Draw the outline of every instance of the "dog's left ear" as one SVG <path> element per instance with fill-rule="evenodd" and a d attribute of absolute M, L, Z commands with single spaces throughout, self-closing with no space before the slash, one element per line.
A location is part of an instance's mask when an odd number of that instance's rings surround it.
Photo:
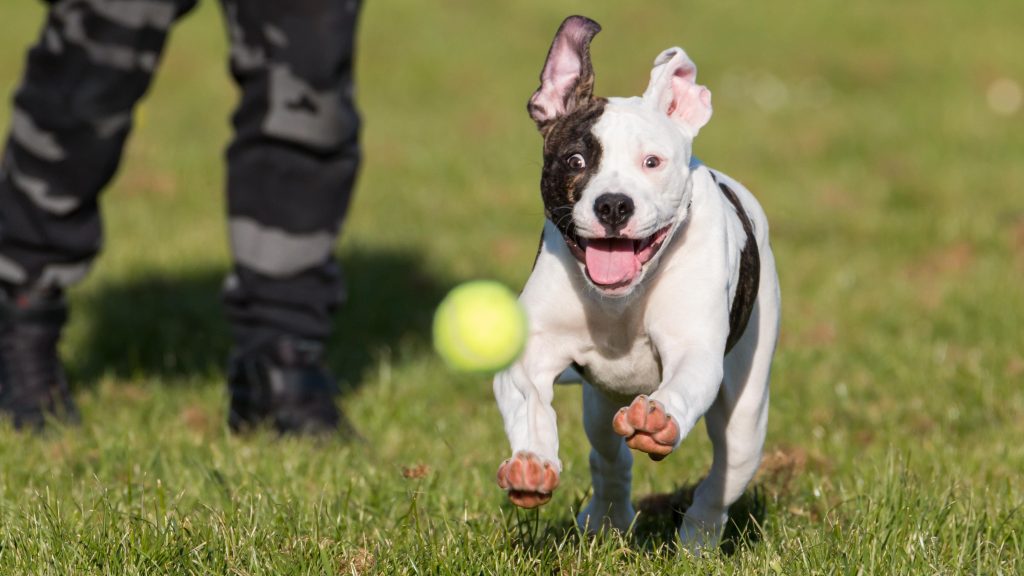
<path fill-rule="evenodd" d="M 697 67 L 681 47 L 673 47 L 662 52 L 656 57 L 651 73 L 650 83 L 643 95 L 643 100 L 656 109 L 666 114 L 689 133 L 694 138 L 699 131 L 709 120 L 712 114 L 711 93 L 706 87 L 696 83 Z"/>

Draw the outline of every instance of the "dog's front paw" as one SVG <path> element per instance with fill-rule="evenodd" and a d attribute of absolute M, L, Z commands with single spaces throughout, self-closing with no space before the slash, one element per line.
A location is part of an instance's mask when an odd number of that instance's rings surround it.
<path fill-rule="evenodd" d="M 507 491 L 509 499 L 518 506 L 525 508 L 534 508 L 548 502 L 559 482 L 559 475 L 556 465 L 531 452 L 519 451 L 511 458 L 502 463 L 497 472 L 497 480 L 499 487 Z"/>
<path fill-rule="evenodd" d="M 613 430 L 626 439 L 626 443 L 630 448 L 648 453 L 651 459 L 657 461 L 661 460 L 671 453 L 679 439 L 680 431 L 678 424 L 665 410 L 664 406 L 658 401 L 640 394 L 630 405 L 619 410 L 613 419 Z"/>

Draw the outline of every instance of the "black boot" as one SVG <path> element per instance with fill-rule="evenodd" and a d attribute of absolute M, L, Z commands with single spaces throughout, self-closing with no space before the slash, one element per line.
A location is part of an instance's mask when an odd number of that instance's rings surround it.
<path fill-rule="evenodd" d="M 339 391 L 336 383 L 323 364 L 323 343 L 284 336 L 277 336 L 245 349 L 234 349 L 229 360 L 228 383 L 230 396 L 229 423 L 232 430 L 239 431 L 263 424 L 271 424 L 278 432 L 317 435 L 338 433 L 355 438 L 356 433 L 335 403 Z"/>
<path fill-rule="evenodd" d="M 63 369 L 57 353 L 57 345 L 68 314 L 63 296 L 58 290 L 33 290 L 21 291 L 0 286 L 0 417 L 11 418 L 15 428 L 42 429 L 48 416 L 69 423 L 78 423 L 79 415 L 71 396 Z"/>

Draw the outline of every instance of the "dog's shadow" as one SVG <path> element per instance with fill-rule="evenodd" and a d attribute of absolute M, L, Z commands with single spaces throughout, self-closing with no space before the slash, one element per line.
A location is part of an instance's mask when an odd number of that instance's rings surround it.
<path fill-rule="evenodd" d="M 626 538 L 630 548 L 650 554 L 675 554 L 679 552 L 678 530 L 682 523 L 683 515 L 693 500 L 693 494 L 697 484 L 692 483 L 667 493 L 657 493 L 641 497 L 633 504 L 639 513 L 632 529 Z M 756 545 L 762 538 L 762 527 L 767 516 L 767 498 L 764 492 L 757 484 L 747 490 L 730 508 L 728 521 L 720 546 L 722 553 L 730 557 L 742 548 Z M 579 540 L 582 536 L 573 518 L 552 522 L 543 527 L 539 525 L 538 516 L 529 512 L 520 512 L 515 518 L 515 524 L 510 527 L 517 545 L 534 553 L 543 553 L 566 541 Z M 582 496 L 572 510 L 579 510 L 586 502 L 587 496 Z"/>
<path fill-rule="evenodd" d="M 158 271 L 136 274 L 130 281 L 108 282 L 74 295 L 72 302 L 73 321 L 70 326 L 65 353 L 69 373 L 76 386 L 91 387 L 106 375 L 127 379 L 154 378 L 170 382 L 223 377 L 231 340 L 221 301 L 221 289 L 227 269 L 215 266 L 190 269 L 185 273 Z M 360 385 L 381 354 L 396 351 L 423 351 L 428 345 L 433 310 L 452 282 L 443 282 L 425 272 L 414 254 L 402 252 L 354 250 L 340 256 L 345 275 L 348 297 L 336 315 L 334 334 L 328 346 L 328 362 L 347 393 Z"/>
<path fill-rule="evenodd" d="M 636 541 L 641 548 L 656 549 L 667 545 L 675 546 L 677 542 L 676 536 L 686 510 L 692 502 L 696 483 L 682 487 L 670 493 L 651 494 L 641 498 L 634 504 L 639 513 L 634 530 Z M 767 514 L 767 498 L 759 486 L 753 485 L 729 508 L 729 516 L 720 546 L 723 553 L 730 556 L 742 547 L 754 545 L 762 539 L 762 527 Z"/>

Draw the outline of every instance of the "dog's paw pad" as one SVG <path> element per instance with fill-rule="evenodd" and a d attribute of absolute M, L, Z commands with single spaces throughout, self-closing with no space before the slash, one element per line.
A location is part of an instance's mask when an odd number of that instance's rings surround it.
<path fill-rule="evenodd" d="M 625 438 L 627 444 L 630 448 L 648 453 L 653 460 L 660 460 L 671 453 L 679 439 L 680 431 L 678 424 L 665 410 L 661 402 L 640 394 L 630 405 L 619 410 L 613 419 L 613 430 Z"/>
<path fill-rule="evenodd" d="M 524 508 L 533 508 L 544 504 L 549 501 L 554 490 L 558 486 L 559 476 L 556 465 L 530 452 L 517 452 L 513 457 L 504 461 L 499 468 L 497 474 L 497 484 L 507 492 L 510 500 L 515 504 Z"/>

